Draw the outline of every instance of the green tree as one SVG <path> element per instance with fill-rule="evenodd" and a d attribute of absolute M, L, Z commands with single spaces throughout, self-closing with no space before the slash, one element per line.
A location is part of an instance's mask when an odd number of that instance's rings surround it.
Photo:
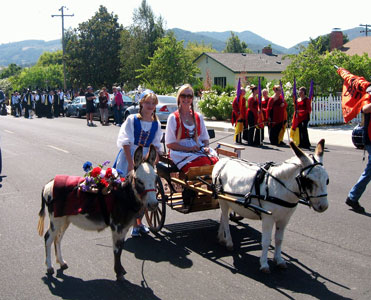
<path fill-rule="evenodd" d="M 328 34 L 326 35 L 318 36 L 317 38 L 313 39 L 310 38 L 310 39 L 309 43 L 315 46 L 321 54 L 323 54 L 327 51 L 330 51 L 330 34 Z M 347 43 L 349 41 L 348 36 L 344 34 L 343 37 L 343 44 Z"/>
<path fill-rule="evenodd" d="M 118 22 L 118 16 L 108 12 L 104 6 L 100 6 L 98 10 L 92 18 L 87 21 L 80 24 L 77 29 L 70 30 L 66 34 L 66 65 L 71 81 L 75 87 L 90 85 L 95 87 L 110 86 L 116 82 L 120 74 L 120 61 L 119 57 L 120 43 L 120 35 L 123 29 Z"/>
<path fill-rule="evenodd" d="M 231 33 L 231 37 L 227 40 L 226 47 L 223 52 L 226 53 L 251 53 L 253 52 L 249 49 L 248 48 L 247 44 L 243 41 L 242 43 L 239 38 L 239 37 L 232 32 Z"/>
<path fill-rule="evenodd" d="M 211 44 L 207 45 L 202 41 L 202 43 L 192 42 L 188 42 L 186 46 L 186 49 L 189 53 L 192 60 L 193 61 L 203 53 L 206 52 L 219 52 L 213 48 Z"/>
<path fill-rule="evenodd" d="M 49 88 L 47 87 L 56 88 L 60 88 L 63 84 L 63 69 L 62 65 L 50 65 L 45 67 L 43 66 L 35 66 L 28 68 L 23 69 L 21 73 L 16 76 L 12 76 L 10 79 L 12 83 L 13 90 L 21 90 L 26 87 L 30 87 L 31 89 L 42 88 Z"/>
<path fill-rule="evenodd" d="M 158 48 L 155 52 L 153 57 L 150 58 L 150 64 L 147 66 L 143 66 L 143 69 L 139 70 L 140 74 L 138 78 L 142 80 L 147 84 L 161 88 L 170 88 L 174 89 L 179 85 L 185 83 L 193 84 L 197 81 L 195 75 L 200 71 L 193 62 L 188 52 L 183 48 L 183 41 L 177 41 L 173 33 L 171 31 L 168 35 L 158 41 Z"/>
<path fill-rule="evenodd" d="M 22 69 L 21 67 L 16 65 L 17 64 L 11 63 L 13 64 L 7 65 L 9 66 L 5 68 L 1 71 L 0 75 L 0 79 L 3 79 L 8 78 L 17 74 L 20 73 L 21 69 Z"/>
<path fill-rule="evenodd" d="M 58 65 L 62 65 L 63 63 L 63 55 L 62 50 L 57 50 L 59 51 L 49 52 L 44 52 L 39 58 L 36 65 L 41 66 Z"/>
<path fill-rule="evenodd" d="M 152 57 L 157 47 L 156 40 L 163 37 L 165 32 L 163 23 L 165 23 L 161 17 L 155 17 L 151 8 L 145 0 L 143 0 L 140 7 L 134 11 L 133 18 L 133 24 L 122 32 L 120 39 L 121 49 L 119 55 L 122 68 L 121 69 L 121 81 L 125 83 L 125 85 L 132 89 L 138 86 L 140 82 L 137 76 L 136 70 L 142 68 L 142 65 L 149 65 L 149 58 Z"/>

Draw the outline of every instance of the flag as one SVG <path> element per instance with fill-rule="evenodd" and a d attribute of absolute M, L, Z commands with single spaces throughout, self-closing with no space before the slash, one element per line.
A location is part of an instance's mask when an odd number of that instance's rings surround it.
<path fill-rule="evenodd" d="M 284 137 L 285 131 L 287 120 L 287 112 L 286 107 L 283 112 L 284 116 L 284 120 L 283 125 L 280 131 L 278 138 L 278 144 L 283 141 Z M 282 101 L 286 100 L 284 98 L 284 93 L 281 80 L 280 79 L 280 84 L 282 100 Z"/>
<path fill-rule="evenodd" d="M 236 142 L 237 139 L 237 136 L 243 132 L 244 128 L 244 119 L 245 111 L 244 104 L 241 98 L 241 81 L 239 77 L 238 85 L 237 86 L 236 99 L 239 110 L 239 114 L 237 117 L 235 129 L 235 134 L 234 138 Z"/>
<path fill-rule="evenodd" d="M 337 72 L 344 80 L 343 88 L 342 93 L 342 109 L 344 120 L 347 123 L 357 116 L 360 112 L 362 108 L 365 103 L 370 103 L 371 99 L 371 95 L 366 92 L 367 87 L 370 86 L 370 82 L 366 81 L 364 77 L 357 76 L 352 74 L 348 71 L 343 68 L 338 68 Z"/>
<path fill-rule="evenodd" d="M 313 100 L 314 92 L 314 84 L 313 80 L 311 80 L 309 94 L 309 100 L 311 101 Z"/>
<path fill-rule="evenodd" d="M 257 127 L 260 128 L 264 128 L 264 117 L 262 107 L 262 98 L 261 81 L 259 76 L 258 87 L 258 112 Z"/>
<path fill-rule="evenodd" d="M 290 131 L 290 137 L 293 142 L 297 145 L 301 144 L 300 143 L 300 137 L 299 130 L 297 129 L 299 122 L 297 106 L 297 97 L 296 82 L 296 78 L 294 78 L 293 91 L 293 97 L 294 111 L 291 128 Z"/>

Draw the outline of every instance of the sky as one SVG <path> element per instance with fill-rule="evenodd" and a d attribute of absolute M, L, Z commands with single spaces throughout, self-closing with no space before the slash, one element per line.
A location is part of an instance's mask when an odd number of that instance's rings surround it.
<path fill-rule="evenodd" d="M 344 30 L 356 27 L 362 24 L 371 24 L 371 0 L 365 0 L 352 1 L 346 0 L 263 0 L 259 1 L 241 0 L 218 1 L 214 0 L 147 0 L 148 4 L 156 16 L 160 16 L 165 20 L 165 29 L 178 28 L 194 32 L 203 31 L 213 31 L 222 32 L 227 31 L 240 32 L 248 30 L 278 45 L 289 48 L 299 43 L 331 32 L 334 27 Z M 79 24 L 89 19 L 97 12 L 100 5 L 105 6 L 109 12 L 118 15 L 119 23 L 125 27 L 131 25 L 134 9 L 140 7 L 142 0 L 21 0 L 1 0 L 0 31 L 0 44 L 31 39 L 43 40 L 48 41 L 62 38 L 62 24 L 61 17 L 51 17 L 51 15 L 61 15 L 60 7 L 65 6 L 64 14 L 73 14 L 74 16 L 64 18 L 65 28 L 77 28 Z"/>

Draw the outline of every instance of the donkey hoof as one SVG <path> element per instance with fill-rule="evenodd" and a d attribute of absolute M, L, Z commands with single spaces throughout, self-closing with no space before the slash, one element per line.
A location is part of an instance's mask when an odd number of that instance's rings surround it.
<path fill-rule="evenodd" d="M 233 251 L 234 249 L 233 245 L 226 245 L 227 250 L 229 251 Z"/>
<path fill-rule="evenodd" d="M 65 270 L 68 269 L 68 265 L 66 264 L 62 264 L 60 268 L 61 270 Z"/>
<path fill-rule="evenodd" d="M 274 260 L 274 262 L 279 269 L 286 269 L 288 268 L 286 262 L 283 260 L 282 259 L 279 263 L 277 260 Z"/>
<path fill-rule="evenodd" d="M 268 274 L 272 273 L 270 271 L 270 268 L 268 267 L 261 267 L 260 270 L 262 273 Z"/>
<path fill-rule="evenodd" d="M 49 275 L 53 275 L 54 273 L 54 269 L 52 266 L 51 268 L 47 268 L 47 274 Z"/>

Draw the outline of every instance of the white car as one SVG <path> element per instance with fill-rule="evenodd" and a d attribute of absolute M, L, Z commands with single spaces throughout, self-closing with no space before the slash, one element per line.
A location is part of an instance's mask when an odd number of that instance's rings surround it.
<path fill-rule="evenodd" d="M 157 95 L 159 102 L 156 107 L 156 114 L 159 120 L 162 124 L 166 124 L 169 115 L 177 110 L 177 106 L 176 97 L 173 96 Z M 139 109 L 139 104 L 135 103 L 127 108 L 124 112 L 124 119 L 126 120 L 127 117 L 131 114 L 133 114 L 138 113 Z"/>

